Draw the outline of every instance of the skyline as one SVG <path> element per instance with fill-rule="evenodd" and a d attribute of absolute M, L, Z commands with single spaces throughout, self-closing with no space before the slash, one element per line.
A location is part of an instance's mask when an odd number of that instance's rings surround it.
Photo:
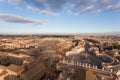
<path fill-rule="evenodd" d="M 77 1 L 71 0 L 72 1 L 64 0 L 33 0 L 35 1 L 31 0 L 0 0 L 0 34 L 15 34 L 13 33 L 22 34 L 28 34 L 51 33 L 95 33 L 114 32 L 120 32 L 120 8 L 120 1 L 118 0 L 75 0 Z"/>

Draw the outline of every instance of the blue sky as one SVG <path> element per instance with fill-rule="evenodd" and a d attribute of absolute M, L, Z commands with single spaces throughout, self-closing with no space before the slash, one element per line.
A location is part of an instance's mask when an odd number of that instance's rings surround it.
<path fill-rule="evenodd" d="M 34 33 L 91 33 L 98 32 L 96 33 L 105 32 L 115 32 L 115 31 L 119 32 L 120 30 L 120 1 L 118 0 L 0 0 L 0 33 L 10 34 L 11 33 L 17 33 L 22 34 L 29 33 L 33 34 Z"/>

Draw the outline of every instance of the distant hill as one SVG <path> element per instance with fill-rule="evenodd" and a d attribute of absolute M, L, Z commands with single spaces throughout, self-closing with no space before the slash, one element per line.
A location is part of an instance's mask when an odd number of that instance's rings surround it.
<path fill-rule="evenodd" d="M 91 36 L 120 36 L 120 32 L 107 32 L 99 33 L 95 32 L 97 33 L 76 33 L 76 35 L 80 35 Z"/>
<path fill-rule="evenodd" d="M 120 36 L 120 32 L 105 32 L 101 33 L 99 32 L 96 32 L 92 33 L 44 33 L 40 34 L 42 33 L 38 34 L 40 33 L 36 34 L 0 34 L 1 37 L 6 36 L 6 37 L 9 36 L 65 36 L 76 35 L 89 36 Z"/>

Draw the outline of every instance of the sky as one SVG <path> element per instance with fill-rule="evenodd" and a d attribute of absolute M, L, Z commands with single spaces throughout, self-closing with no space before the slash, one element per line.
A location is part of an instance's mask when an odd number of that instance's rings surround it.
<path fill-rule="evenodd" d="M 120 0 L 0 0 L 0 34 L 31 34 L 50 33 L 94 33 L 113 32 L 120 32 Z"/>

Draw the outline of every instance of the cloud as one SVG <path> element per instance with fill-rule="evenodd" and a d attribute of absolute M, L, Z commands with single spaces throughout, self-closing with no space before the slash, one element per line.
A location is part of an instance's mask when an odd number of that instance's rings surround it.
<path fill-rule="evenodd" d="M 0 0 L 0 1 L 4 1 L 17 5 L 24 7 L 27 9 L 31 10 L 31 11 L 41 14 L 43 14 L 55 16 L 60 12 L 65 10 L 64 9 L 67 11 L 65 12 L 70 11 L 70 13 L 76 14 L 78 15 L 82 13 L 86 13 L 95 12 L 99 13 L 105 10 L 107 11 L 108 10 L 114 10 L 119 9 L 120 5 L 119 7 L 120 3 L 117 2 L 120 0 Z"/>
<path fill-rule="evenodd" d="M 120 2 L 118 3 L 117 3 L 113 5 L 109 5 L 107 8 L 107 10 L 120 10 Z"/>
<path fill-rule="evenodd" d="M 68 0 L 46 0 L 47 4 L 50 8 L 51 10 L 56 11 L 60 10 L 64 8 L 68 2 Z"/>
<path fill-rule="evenodd" d="M 32 6 L 42 9 L 46 9 L 47 10 L 48 9 L 52 11 L 57 11 L 63 9 L 65 7 L 69 0 L 25 0 L 26 3 Z"/>
<path fill-rule="evenodd" d="M 41 10 L 38 8 L 30 6 L 27 6 L 27 9 L 32 10 L 34 12 L 40 13 L 41 14 L 45 14 L 55 16 L 58 14 L 45 10 Z"/>
<path fill-rule="evenodd" d="M 87 0 L 83 1 L 79 0 L 79 2 L 78 3 L 73 5 L 70 9 L 74 12 L 76 12 L 80 14 L 92 12 L 97 13 L 103 12 L 101 11 L 106 10 L 106 6 L 113 3 L 115 0 Z M 78 12 L 78 10 L 79 10 L 79 11 Z"/>
<path fill-rule="evenodd" d="M 88 5 L 96 1 L 97 0 L 77 0 L 74 2 L 73 3 L 71 6 L 72 9 L 79 9 L 79 10 L 84 8 Z"/>
<path fill-rule="evenodd" d="M 0 21 L 8 22 L 13 23 L 27 23 L 40 24 L 44 24 L 48 22 L 46 21 L 39 21 L 26 18 L 25 18 L 18 16 L 10 14 L 0 14 Z"/>
<path fill-rule="evenodd" d="M 4 0 L 2 1 L 8 2 L 15 5 L 23 7 L 24 7 L 28 4 L 23 0 Z"/>
<path fill-rule="evenodd" d="M 101 3 L 108 3 L 106 4 L 111 3 L 117 0 L 101 0 Z"/>
<path fill-rule="evenodd" d="M 42 4 L 43 0 L 34 0 L 36 1 L 32 0 L 0 0 L 1 2 L 5 1 L 3 2 L 10 2 L 8 3 L 13 4 L 20 7 L 25 8 L 34 12 L 40 13 L 41 14 L 45 14 L 54 16 L 58 15 L 56 13 L 48 10 L 44 8 L 44 10 L 41 6 L 45 5 L 44 4 L 43 2 Z"/>

